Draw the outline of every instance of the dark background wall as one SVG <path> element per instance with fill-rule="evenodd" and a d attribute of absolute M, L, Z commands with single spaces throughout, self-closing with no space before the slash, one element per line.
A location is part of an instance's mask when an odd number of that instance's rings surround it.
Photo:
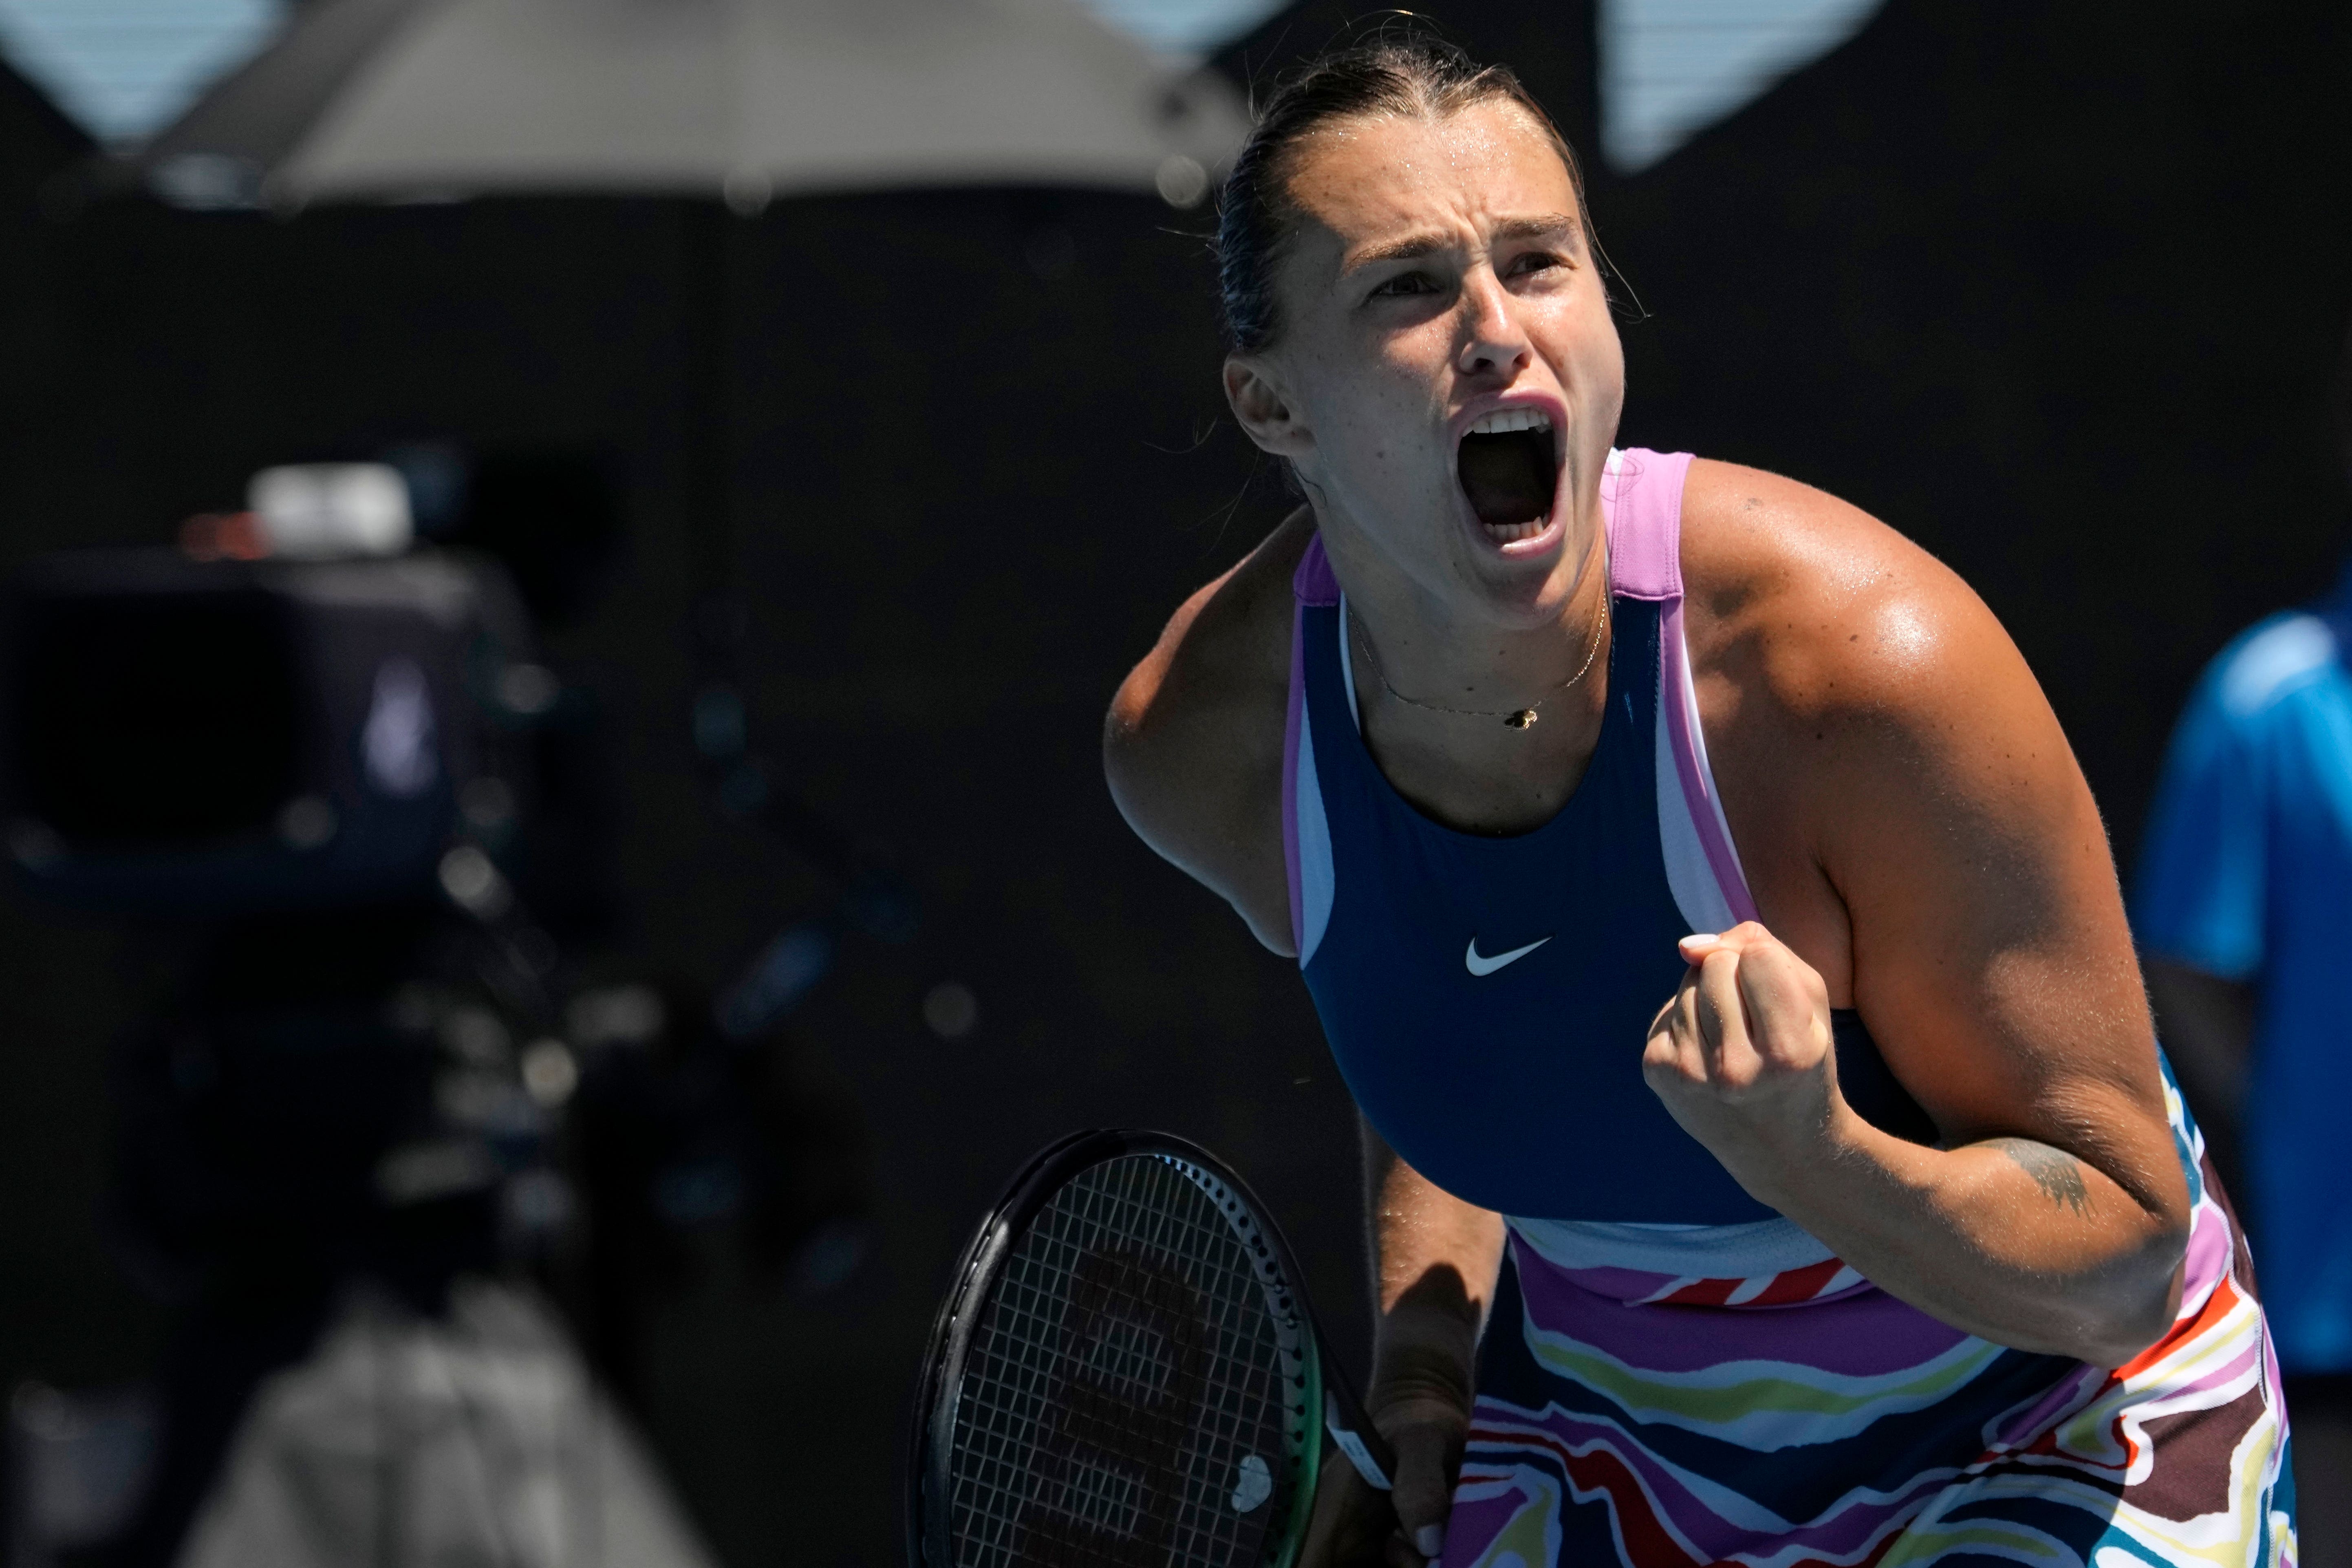
<path fill-rule="evenodd" d="M 887 1561 L 890 1441 L 926 1320 L 961 1234 L 1020 1154 L 1072 1124 L 1138 1121 L 1199 1136 L 1251 1173 L 1310 1258 L 1330 1316 L 1361 1335 L 1349 1114 L 1299 987 L 1223 910 L 1129 838 L 1099 787 L 1094 736 L 1104 699 L 1181 594 L 1226 565 L 1280 514 L 1281 487 L 1223 419 L 1203 217 L 1120 196 L 961 192 L 794 202 L 726 226 L 730 550 L 751 610 L 746 651 L 755 724 L 801 790 L 857 833 L 889 842 L 925 902 L 915 945 L 856 950 L 799 1020 L 856 1095 L 877 1136 L 881 1254 L 836 1296 L 804 1303 L 751 1289 L 723 1249 L 653 1323 L 650 1426 L 681 1489 L 729 1563 Z M 1626 279 L 1632 394 L 1622 439 L 1760 463 L 1843 493 L 1921 540 L 1977 584 L 2035 663 L 2127 852 L 2170 717 L 2196 668 L 2238 625 L 2321 587 L 2346 541 L 2347 500 L 2323 406 L 2352 303 L 2352 18 L 2325 4 L 2089 5 L 1896 0 L 1853 42 L 1637 178 L 1592 177 L 1602 237 Z M 602 447 L 625 477 L 625 552 L 590 614 L 552 638 L 555 662 L 593 698 L 615 786 L 611 851 L 626 917 L 601 967 L 719 980 L 822 889 L 787 851 L 710 812 L 693 776 L 687 722 L 699 519 L 690 515 L 689 308 L 708 276 L 696 219 L 671 204 L 554 202 L 267 216 L 182 215 L 132 201 L 44 216 L 42 177 L 80 150 L 62 121 L 0 79 L 0 563 L 73 542 L 165 541 L 180 517 L 235 503 L 255 466 L 419 437 Z M 0 915 L 0 1375 L 88 1384 L 138 1375 L 159 1323 L 99 1246 L 109 1043 L 151 994 L 155 967 L 139 940 L 10 900 Z M 1517 63 L 1589 146 L 1594 112 L 1589 10 L 1467 0 L 1428 8 L 1475 50 Z M 1309 3 L 1225 57 L 1248 79 L 1333 37 L 1343 9 Z M 919 998 L 942 978 L 973 986 L 980 1026 L 950 1044 L 923 1027 Z"/>

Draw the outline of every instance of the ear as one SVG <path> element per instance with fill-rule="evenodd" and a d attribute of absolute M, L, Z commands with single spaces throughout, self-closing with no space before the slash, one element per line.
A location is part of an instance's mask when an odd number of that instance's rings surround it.
<path fill-rule="evenodd" d="M 1297 458 L 1313 448 L 1314 437 L 1299 418 L 1276 375 L 1272 365 L 1258 356 L 1234 355 L 1225 359 L 1222 378 L 1228 401 L 1241 427 L 1259 447 L 1275 456 Z"/>

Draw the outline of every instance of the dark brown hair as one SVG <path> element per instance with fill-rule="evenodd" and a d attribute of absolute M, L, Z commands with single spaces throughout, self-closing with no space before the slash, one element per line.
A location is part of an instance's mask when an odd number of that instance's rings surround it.
<path fill-rule="evenodd" d="M 1583 182 L 1575 155 L 1551 120 L 1511 70 L 1499 65 L 1480 66 L 1452 44 L 1409 27 L 1389 29 L 1374 39 L 1321 56 L 1279 85 L 1257 114 L 1254 130 L 1223 182 L 1220 197 L 1216 247 L 1224 323 L 1230 344 L 1236 352 L 1254 353 L 1270 345 L 1278 331 L 1274 280 L 1276 266 L 1298 216 L 1286 190 L 1302 141 L 1335 120 L 1385 114 L 1438 119 L 1494 100 L 1517 104 L 1547 134 L 1565 163 L 1582 214 L 1586 207 Z M 1589 215 L 1584 217 L 1589 245 L 1592 238 Z"/>

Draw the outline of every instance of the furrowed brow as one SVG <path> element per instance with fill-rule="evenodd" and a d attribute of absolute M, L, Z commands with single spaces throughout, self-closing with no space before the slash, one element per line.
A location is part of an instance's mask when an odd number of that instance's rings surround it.
<path fill-rule="evenodd" d="M 1536 239 L 1564 233 L 1572 237 L 1581 232 L 1581 222 L 1573 214 L 1554 214 L 1508 219 L 1497 225 L 1495 237 L 1508 241 Z"/>
<path fill-rule="evenodd" d="M 1410 235 L 1368 246 L 1347 256 L 1341 271 L 1350 274 L 1365 267 L 1391 261 L 1412 259 L 1443 252 L 1455 247 L 1457 237 L 1448 233 L 1433 231 Z M 1572 237 L 1581 233 L 1580 220 L 1572 214 L 1552 214 L 1505 219 L 1496 226 L 1494 237 L 1500 241 L 1517 242 L 1565 234 Z"/>
<path fill-rule="evenodd" d="M 1348 254 L 1342 271 L 1352 272 L 1364 267 L 1388 261 L 1416 258 L 1451 249 L 1454 242 L 1452 236 L 1438 231 L 1406 236 L 1370 246 Z"/>

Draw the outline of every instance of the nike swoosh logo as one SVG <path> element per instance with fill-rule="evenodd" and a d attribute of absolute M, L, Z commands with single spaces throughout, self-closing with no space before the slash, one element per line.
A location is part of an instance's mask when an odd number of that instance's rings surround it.
<path fill-rule="evenodd" d="M 1511 951 L 1489 957 L 1479 954 L 1475 935 L 1467 946 L 1465 960 L 1465 967 L 1472 975 L 1483 977 L 1500 970 L 1550 941 L 1552 937 L 1547 936 Z"/>

